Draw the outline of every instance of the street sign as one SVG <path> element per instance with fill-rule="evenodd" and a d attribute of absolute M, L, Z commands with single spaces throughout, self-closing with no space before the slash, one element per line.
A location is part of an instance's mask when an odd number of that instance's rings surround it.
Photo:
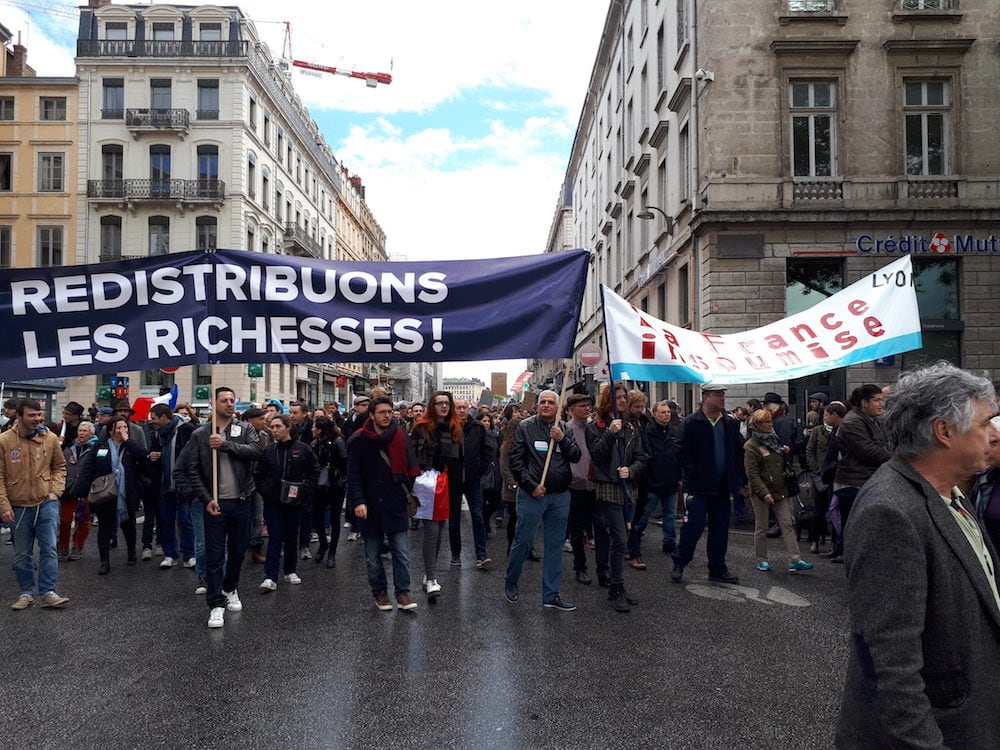
<path fill-rule="evenodd" d="M 160 371 L 166 374 L 172 374 L 177 372 L 181 368 L 177 367 L 160 367 Z"/>
<path fill-rule="evenodd" d="M 596 365 L 603 359 L 603 353 L 600 347 L 593 343 L 589 343 L 580 348 L 578 357 L 580 361 L 584 366 L 589 367 Z"/>

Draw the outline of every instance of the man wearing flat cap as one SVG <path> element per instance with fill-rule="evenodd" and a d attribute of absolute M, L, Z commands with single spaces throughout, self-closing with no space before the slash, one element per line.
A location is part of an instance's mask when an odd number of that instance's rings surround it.
<path fill-rule="evenodd" d="M 586 440 L 586 429 L 594 403 L 593 397 L 585 393 L 573 393 L 566 399 L 566 412 L 565 417 L 567 426 L 582 454 L 580 461 L 570 464 L 572 479 L 569 486 L 570 498 L 570 507 L 568 523 L 568 533 L 573 555 L 573 565 L 576 581 L 586 586 L 592 582 L 587 569 L 587 549 L 585 537 L 586 529 L 593 527 L 593 517 L 596 506 L 596 493 L 595 486 L 589 475 L 591 463 L 591 459 Z"/>
<path fill-rule="evenodd" d="M 729 523 L 731 490 L 741 486 L 743 479 L 742 443 L 737 420 L 725 413 L 725 385 L 710 383 L 702 386 L 701 408 L 684 421 L 679 456 L 684 491 L 689 497 L 687 503 L 687 520 L 681 531 L 679 544 L 672 554 L 674 566 L 670 580 L 681 584 L 685 567 L 691 562 L 698 542 L 707 524 L 708 534 L 706 546 L 710 580 L 727 583 L 737 583 L 739 579 L 729 571 L 726 563 Z"/>

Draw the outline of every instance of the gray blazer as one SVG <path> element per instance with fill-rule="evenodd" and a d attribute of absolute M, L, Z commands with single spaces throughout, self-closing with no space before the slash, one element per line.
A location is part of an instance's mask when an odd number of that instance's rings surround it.
<path fill-rule="evenodd" d="M 908 463 L 896 457 L 880 467 L 859 494 L 846 527 L 845 548 L 851 635 L 850 653 L 836 740 L 837 748 L 962 748 L 987 750 L 1000 747 L 1000 613 L 987 578 L 968 541 L 935 489 Z M 997 567 L 997 552 L 984 534 L 995 571 Z"/>

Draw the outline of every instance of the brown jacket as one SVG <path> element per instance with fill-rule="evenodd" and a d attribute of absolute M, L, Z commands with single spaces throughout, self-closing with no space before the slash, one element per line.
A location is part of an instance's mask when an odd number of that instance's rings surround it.
<path fill-rule="evenodd" d="M 61 448 L 59 438 L 51 431 L 40 432 L 30 438 L 23 437 L 16 428 L 0 434 L 0 513 L 11 511 L 13 507 L 36 507 L 50 497 L 59 498 L 64 492 L 66 471 L 65 458 Z"/>

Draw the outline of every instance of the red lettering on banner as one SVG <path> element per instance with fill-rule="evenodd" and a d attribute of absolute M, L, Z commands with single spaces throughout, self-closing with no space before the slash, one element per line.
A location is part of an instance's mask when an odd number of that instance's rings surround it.
<path fill-rule="evenodd" d="M 655 359 L 655 344 L 656 334 L 647 332 L 642 334 L 641 358 L 644 360 L 651 359 Z"/>
<path fill-rule="evenodd" d="M 834 338 L 836 342 L 842 345 L 842 350 L 846 350 L 850 349 L 858 343 L 858 339 L 848 331 L 844 331 L 837 334 Z"/>
<path fill-rule="evenodd" d="M 765 337 L 765 341 L 771 349 L 782 349 L 787 348 L 788 345 L 782 337 L 776 334 L 772 334 Z"/>
<path fill-rule="evenodd" d="M 713 349 L 713 351 L 718 352 L 720 347 L 716 344 L 721 344 L 723 340 L 721 336 L 714 334 L 702 333 L 702 337 Z"/>
<path fill-rule="evenodd" d="M 865 329 L 870 336 L 875 337 L 880 337 L 884 335 L 885 331 L 880 320 L 872 316 L 870 316 L 865 318 L 863 322 Z"/>
<path fill-rule="evenodd" d="M 828 330 L 834 330 L 838 328 L 843 324 L 840 321 L 836 320 L 836 316 L 832 313 L 828 313 L 821 316 L 820 321 L 821 325 Z M 828 322 L 829 319 L 833 319 L 833 322 Z"/>
<path fill-rule="evenodd" d="M 862 300 L 852 300 L 847 307 L 849 312 L 857 317 L 868 311 L 868 304 Z"/>

